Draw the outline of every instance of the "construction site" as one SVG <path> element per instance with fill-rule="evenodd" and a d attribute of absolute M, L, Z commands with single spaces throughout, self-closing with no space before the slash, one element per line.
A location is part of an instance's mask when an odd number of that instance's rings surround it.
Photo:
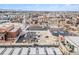
<path fill-rule="evenodd" d="M 57 11 L 52 12 L 42 11 L 1 11 L 0 14 L 0 55 L 79 55 L 79 12 L 67 12 L 61 11 L 55 12 Z"/>

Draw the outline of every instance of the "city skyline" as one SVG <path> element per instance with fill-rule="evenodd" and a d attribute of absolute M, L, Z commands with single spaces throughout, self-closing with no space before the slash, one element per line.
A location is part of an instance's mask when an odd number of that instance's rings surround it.
<path fill-rule="evenodd" d="M 0 9 L 9 9 L 18 10 L 22 10 L 35 11 L 79 11 L 79 4 L 0 4 Z"/>

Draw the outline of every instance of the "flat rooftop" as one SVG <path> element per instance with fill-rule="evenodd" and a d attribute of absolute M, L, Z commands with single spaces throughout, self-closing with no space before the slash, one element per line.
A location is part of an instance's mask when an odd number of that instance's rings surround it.
<path fill-rule="evenodd" d="M 17 27 L 19 27 L 23 24 L 19 23 L 2 23 L 4 24 L 0 24 L 0 28 L 8 27 L 13 25 Z"/>
<path fill-rule="evenodd" d="M 55 47 L 41 47 L 37 46 L 39 47 L 0 47 L 0 55 L 62 55 L 62 53 L 59 48 Z"/>
<path fill-rule="evenodd" d="M 29 30 L 47 30 L 47 28 L 45 26 L 44 28 L 41 26 L 30 26 L 26 29 Z"/>
<path fill-rule="evenodd" d="M 79 36 L 65 36 L 65 40 L 66 40 L 72 44 L 77 47 L 79 47 Z"/>

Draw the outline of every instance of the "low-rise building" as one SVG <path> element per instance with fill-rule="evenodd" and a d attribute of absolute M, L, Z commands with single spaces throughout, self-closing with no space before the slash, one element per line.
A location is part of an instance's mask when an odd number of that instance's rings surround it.
<path fill-rule="evenodd" d="M 17 38 L 20 34 L 22 32 L 20 27 L 16 25 L 12 25 L 14 24 L 12 23 L 8 24 L 4 24 L 0 26 L 0 34 L 1 32 L 0 37 L 1 39 L 0 40 L 2 40 L 6 42 L 7 41 L 17 40 Z"/>
<path fill-rule="evenodd" d="M 64 48 L 65 47 L 67 51 L 71 52 L 69 53 L 71 54 L 75 55 L 73 54 L 79 54 L 79 37 L 77 36 L 64 36 L 63 39 L 64 41 L 63 42 L 61 41 L 64 47 L 61 48 Z"/>

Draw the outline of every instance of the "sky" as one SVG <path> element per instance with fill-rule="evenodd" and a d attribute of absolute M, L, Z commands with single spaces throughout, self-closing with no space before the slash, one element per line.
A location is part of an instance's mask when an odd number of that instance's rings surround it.
<path fill-rule="evenodd" d="M 79 11 L 79 4 L 0 4 L 0 9 L 11 9 L 18 10 L 22 10 L 35 11 Z"/>

